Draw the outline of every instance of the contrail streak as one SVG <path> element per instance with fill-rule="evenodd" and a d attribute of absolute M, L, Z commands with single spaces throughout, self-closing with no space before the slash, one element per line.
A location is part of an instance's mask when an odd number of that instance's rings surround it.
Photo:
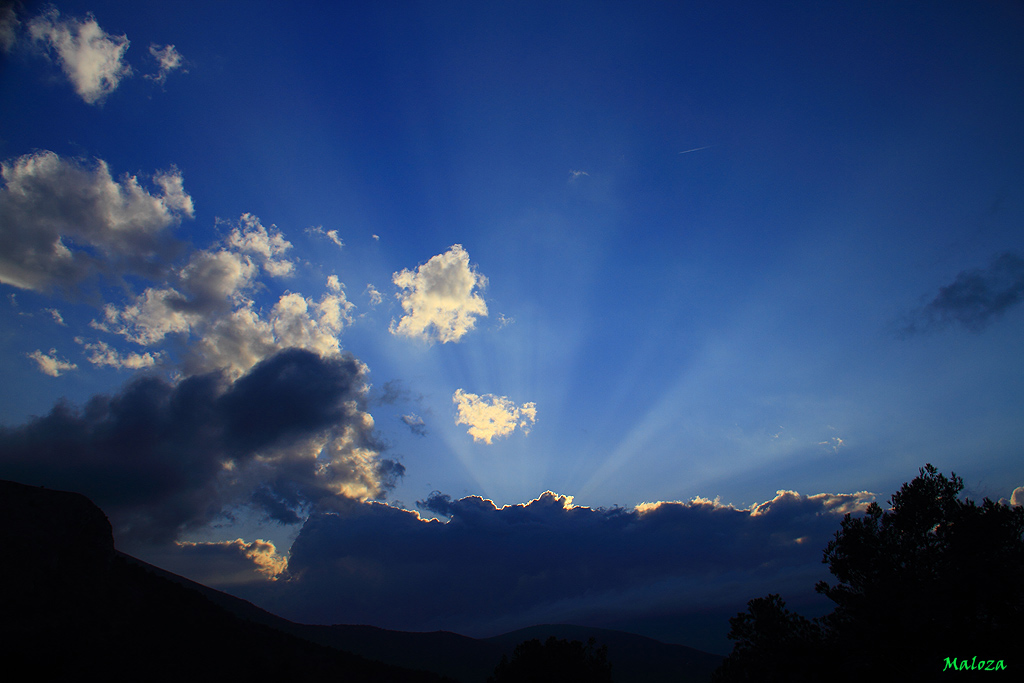
<path fill-rule="evenodd" d="M 706 146 L 690 149 L 683 151 L 679 152 L 679 154 L 684 154 L 688 153 L 702 150 L 707 149 L 713 146 L 714 145 L 708 145 L 710 146 Z"/>

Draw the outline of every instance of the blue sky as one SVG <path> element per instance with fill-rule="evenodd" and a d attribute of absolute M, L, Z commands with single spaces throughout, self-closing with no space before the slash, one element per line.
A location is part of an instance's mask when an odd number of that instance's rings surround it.
<path fill-rule="evenodd" d="M 478 496 L 500 506 L 522 506 L 549 490 L 589 509 L 633 511 L 643 502 L 717 500 L 722 510 L 749 511 L 789 490 L 830 510 L 809 544 L 819 553 L 850 501 L 883 501 L 926 462 L 963 476 L 970 496 L 1008 499 L 1023 482 L 1024 220 L 1024 12 L 1019 3 L 740 3 L 339 3 L 330 7 L 259 3 L 62 3 L 5 5 L 0 66 L 0 236 L 0 364 L 7 389 L 0 398 L 5 449 L 0 476 L 82 490 L 103 505 L 130 550 L 288 611 L 268 581 L 226 579 L 210 558 L 218 552 L 251 573 L 256 538 L 273 541 L 278 558 L 302 538 L 300 561 L 338 568 L 308 549 L 337 537 L 303 521 L 310 514 L 378 520 L 371 499 L 445 521 Z M 218 433 L 232 432 L 262 386 L 286 393 L 296 376 L 331 379 L 332 410 L 297 401 L 317 416 L 259 405 L 274 438 L 227 440 L 169 480 L 165 498 L 121 497 L 116 487 L 180 466 L 99 456 L 102 443 L 133 460 L 113 413 L 88 411 L 93 396 L 124 397 L 145 376 L 153 396 L 178 396 L 201 385 L 225 407 Z M 554 614 L 611 625 L 634 624 L 613 609 L 544 612 L 550 597 L 482 624 L 460 617 L 428 625 L 476 633 Z M 670 572 L 613 593 L 702 592 Z M 92 444 L 74 456 L 73 438 L 28 457 L 25 445 L 46 442 L 58 422 Z M 762 585 L 738 579 L 724 606 L 756 597 Z M 412 613 L 393 627 L 423 627 Z"/>

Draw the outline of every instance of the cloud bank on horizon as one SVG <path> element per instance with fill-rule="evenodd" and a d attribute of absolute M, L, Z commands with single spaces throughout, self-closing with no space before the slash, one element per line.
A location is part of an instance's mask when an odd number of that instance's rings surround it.
<path fill-rule="evenodd" d="M 530 30 L 502 4 L 456 18 L 435 7 L 421 24 L 365 6 L 235 13 L 213 7 L 101 15 L 71 0 L 36 13 L 0 0 L 0 118 L 0 289 L 5 290 L 0 365 L 10 382 L 0 425 L 0 478 L 86 493 L 110 516 L 119 545 L 143 558 L 301 621 L 365 623 L 414 630 L 448 629 L 484 635 L 548 620 L 617 625 L 727 607 L 787 587 L 809 602 L 824 546 L 846 512 L 855 514 L 929 461 L 964 474 L 974 495 L 1024 503 L 1019 339 L 1024 325 L 1024 194 L 999 188 L 1024 186 L 1024 95 L 1009 85 L 1024 74 L 1016 10 L 912 17 L 879 2 L 877 22 L 839 7 L 785 18 L 765 9 L 708 19 L 681 7 L 587 7 L 586 22 L 524 5 Z M 877 33 L 912 20 L 921 28 L 895 46 L 901 59 L 851 61 Z M 676 28 L 699 25 L 744 47 L 725 55 L 719 42 L 680 42 Z M 905 80 L 899 61 L 930 67 Z M 708 80 L 690 72 L 697 57 L 708 60 Z M 950 142 L 951 121 L 974 132 Z M 936 140 L 957 163 L 939 163 Z M 955 70 L 937 44 L 959 54 Z"/>

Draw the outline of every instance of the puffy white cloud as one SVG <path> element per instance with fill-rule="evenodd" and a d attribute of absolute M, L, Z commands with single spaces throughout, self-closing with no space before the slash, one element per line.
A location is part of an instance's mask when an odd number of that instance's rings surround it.
<path fill-rule="evenodd" d="M 123 354 L 102 341 L 88 342 L 80 337 L 76 337 L 75 341 L 83 346 L 84 350 L 88 353 L 87 358 L 94 365 L 123 369 L 136 370 L 154 366 L 163 360 L 163 352 L 157 352 L 140 354 L 134 352 Z"/>
<path fill-rule="evenodd" d="M 414 270 L 403 270 L 393 274 L 393 281 L 402 291 L 397 295 L 406 314 L 396 322 L 392 321 L 390 328 L 391 333 L 432 341 L 456 342 L 474 328 L 477 316 L 487 316 L 487 306 L 477 291 L 485 287 L 487 279 L 470 266 L 468 253 L 457 243 L 446 252 L 435 256 Z"/>
<path fill-rule="evenodd" d="M 265 228 L 255 216 L 245 213 L 221 245 L 194 252 L 186 265 L 174 273 L 172 286 L 148 288 L 133 300 L 121 306 L 110 304 L 105 307 L 103 321 L 93 324 L 97 328 L 122 335 L 135 343 L 148 346 L 160 343 L 170 334 L 191 342 L 184 355 L 184 368 L 189 375 L 224 368 L 232 378 L 239 376 L 261 360 L 283 348 L 294 347 L 311 350 L 323 355 L 340 354 L 338 338 L 344 326 L 351 322 L 354 305 L 347 301 L 342 285 L 336 276 L 329 276 L 327 284 L 328 291 L 318 301 L 290 291 L 282 295 L 266 315 L 257 309 L 250 293 L 258 286 L 261 270 L 272 276 L 291 275 L 295 264 L 283 257 L 292 246 L 278 230 Z"/>
<path fill-rule="evenodd" d="M 39 370 L 45 374 L 54 377 L 58 377 L 64 372 L 71 370 L 77 369 L 77 365 L 65 359 L 61 359 L 56 356 L 57 352 L 55 348 L 51 348 L 48 355 L 37 349 L 33 352 L 25 355 L 37 363 Z"/>
<path fill-rule="evenodd" d="M 161 192 L 151 192 L 143 188 L 135 176 L 123 176 L 118 182 L 113 179 L 105 162 L 98 160 L 91 168 L 80 161 L 63 159 L 53 152 L 41 151 L 3 162 L 0 168 L 5 185 L 0 192 L 0 281 L 24 289 L 44 291 L 56 288 L 70 288 L 94 272 L 118 275 L 130 273 L 152 274 L 162 268 L 161 260 L 172 246 L 168 228 L 193 215 L 192 198 L 184 191 L 182 177 L 176 169 L 155 174 L 153 180 Z"/>
<path fill-rule="evenodd" d="M 272 226 L 270 232 L 260 223 L 259 219 L 251 214 L 247 213 L 241 216 L 238 226 L 229 234 L 228 243 L 237 253 L 251 253 L 257 256 L 265 270 L 272 276 L 279 277 L 290 275 L 294 272 L 294 264 L 282 256 L 292 247 L 291 243 L 284 239 L 283 235 Z"/>
<path fill-rule="evenodd" d="M 163 85 L 166 81 L 167 76 L 173 71 L 183 67 L 183 59 L 180 53 L 178 53 L 174 45 L 169 44 L 161 48 L 154 44 L 149 46 L 149 51 L 152 57 L 157 60 L 159 67 L 157 74 L 148 74 L 143 77 Z"/>
<path fill-rule="evenodd" d="M 124 61 L 124 55 L 130 45 L 126 35 L 116 36 L 107 34 L 90 14 L 84 21 L 71 17 L 63 19 L 55 8 L 50 11 L 31 20 L 28 25 L 28 32 L 32 39 L 43 44 L 55 53 L 63 71 L 84 101 L 90 104 L 99 102 L 116 89 L 122 79 L 131 75 L 132 70 Z"/>
<path fill-rule="evenodd" d="M 138 344 L 147 345 L 158 343 L 168 334 L 187 333 L 191 330 L 192 323 L 201 317 L 183 310 L 188 301 L 184 296 L 172 288 L 148 288 L 131 303 L 120 309 L 111 303 L 104 307 L 104 322 L 93 325 L 99 329 L 115 332 Z"/>
<path fill-rule="evenodd" d="M 337 336 L 341 333 L 343 326 L 352 321 L 349 311 L 354 307 L 346 299 L 344 293 L 340 292 L 335 294 L 325 294 L 317 303 L 298 294 L 292 293 L 283 295 L 275 305 L 271 315 L 272 326 L 276 342 L 281 347 L 298 347 L 316 351 L 322 355 L 338 354 L 339 349 Z"/>
<path fill-rule="evenodd" d="M 528 433 L 536 419 L 536 404 L 531 402 L 518 406 L 506 397 L 500 397 L 490 394 L 481 396 L 458 389 L 453 395 L 453 401 L 456 405 L 458 413 L 455 423 L 469 425 L 468 433 L 477 441 L 484 441 L 491 445 L 493 438 L 510 435 L 517 427 Z"/>

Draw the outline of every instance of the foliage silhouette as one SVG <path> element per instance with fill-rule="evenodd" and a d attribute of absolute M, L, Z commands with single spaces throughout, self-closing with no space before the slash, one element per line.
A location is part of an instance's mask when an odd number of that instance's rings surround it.
<path fill-rule="evenodd" d="M 569 641 L 552 636 L 542 645 L 539 639 L 525 641 L 516 647 L 511 659 L 504 655 L 487 683 L 612 683 L 611 666 L 607 660 L 607 646 L 594 649 L 595 639 L 591 637 L 585 647 L 580 641 Z"/>
<path fill-rule="evenodd" d="M 1015 654 L 1024 630 L 1024 508 L 997 504 L 986 498 L 980 506 L 959 496 L 964 484 L 954 473 L 948 479 L 928 463 L 915 479 L 891 497 L 889 511 L 872 502 L 861 518 L 847 514 L 823 556 L 838 583 L 819 582 L 815 589 L 835 603 L 834 611 L 813 623 L 787 610 L 778 594 L 749 601 L 747 612 L 730 619 L 734 650 L 715 674 L 712 681 L 855 680 L 883 671 L 901 680 L 928 680 L 943 670 L 946 658 L 1000 660 Z"/>

